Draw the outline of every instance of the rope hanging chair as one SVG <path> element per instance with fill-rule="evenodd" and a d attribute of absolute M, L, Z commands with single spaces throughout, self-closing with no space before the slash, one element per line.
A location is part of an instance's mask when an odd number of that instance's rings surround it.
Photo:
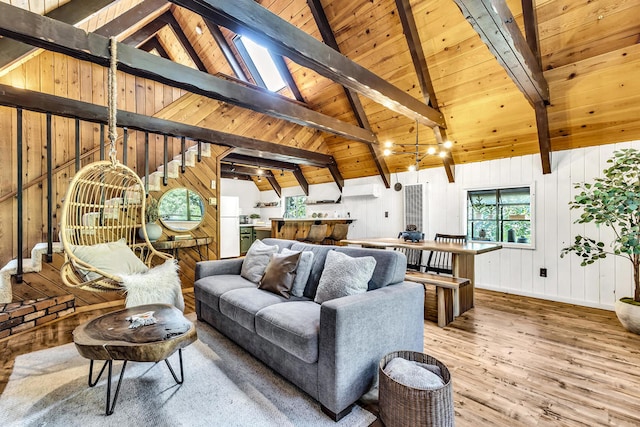
<path fill-rule="evenodd" d="M 112 38 L 110 44 L 111 61 L 108 77 L 109 138 L 111 146 L 109 155 L 110 159 L 89 164 L 79 170 L 71 181 L 64 200 L 61 217 L 60 236 L 64 251 L 65 261 L 61 269 L 61 278 L 66 286 L 96 291 L 108 291 L 123 290 L 121 277 L 95 265 L 102 263 L 83 260 L 77 256 L 79 248 L 112 243 L 125 243 L 131 250 L 147 267 L 151 267 L 155 257 L 159 257 L 164 260 L 171 259 L 170 255 L 157 251 L 151 244 L 146 233 L 146 193 L 144 185 L 137 173 L 117 161 L 115 143 L 117 137 L 116 122 L 116 54 L 116 41 Z M 139 229 L 143 230 L 143 241 L 137 241 L 136 236 Z"/>

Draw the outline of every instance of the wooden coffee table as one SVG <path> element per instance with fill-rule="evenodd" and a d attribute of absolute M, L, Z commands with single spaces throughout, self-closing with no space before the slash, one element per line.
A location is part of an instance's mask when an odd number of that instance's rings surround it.
<path fill-rule="evenodd" d="M 79 326 L 73 331 L 74 343 L 81 356 L 90 359 L 89 386 L 93 387 L 98 382 L 106 367 L 108 367 L 106 406 L 106 414 L 111 415 L 114 410 L 127 362 L 156 362 L 165 361 L 175 381 L 180 385 L 184 379 L 182 357 L 182 349 L 196 340 L 197 336 L 194 324 L 184 317 L 183 313 L 172 305 L 162 304 L 152 304 L 133 307 L 102 315 Z M 136 314 L 140 314 L 153 310 L 157 323 L 133 329 L 129 328 L 130 322 L 126 318 Z M 124 361 L 113 399 L 111 404 L 111 385 L 112 367 L 114 359 Z M 177 350 L 179 354 L 180 371 L 179 379 L 167 359 Z M 95 380 L 93 380 L 93 364 L 95 360 L 105 360 L 104 364 Z"/>

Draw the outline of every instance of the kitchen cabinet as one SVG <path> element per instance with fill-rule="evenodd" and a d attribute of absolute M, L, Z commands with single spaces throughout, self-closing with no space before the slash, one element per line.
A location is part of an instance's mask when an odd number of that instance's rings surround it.
<path fill-rule="evenodd" d="M 245 255 L 254 241 L 255 241 L 255 232 L 254 227 L 248 226 L 240 226 L 240 255 Z"/>

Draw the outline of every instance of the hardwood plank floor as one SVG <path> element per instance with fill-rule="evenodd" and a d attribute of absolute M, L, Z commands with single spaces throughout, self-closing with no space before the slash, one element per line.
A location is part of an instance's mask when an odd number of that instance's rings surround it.
<path fill-rule="evenodd" d="M 639 426 L 640 420 L 640 337 L 625 331 L 618 322 L 613 312 L 481 290 L 476 290 L 476 307 L 442 329 L 434 323 L 426 321 L 424 327 L 425 351 L 447 365 L 452 375 L 457 426 Z M 14 358 L 21 354 L 71 342 L 73 329 L 83 321 L 116 308 L 112 307 L 78 313 L 51 324 L 0 341 L 0 394 L 4 389 L 12 370 Z M 185 289 L 186 312 L 194 312 L 194 299 L 192 289 Z M 382 426 L 381 421 L 375 421 L 374 426 Z"/>

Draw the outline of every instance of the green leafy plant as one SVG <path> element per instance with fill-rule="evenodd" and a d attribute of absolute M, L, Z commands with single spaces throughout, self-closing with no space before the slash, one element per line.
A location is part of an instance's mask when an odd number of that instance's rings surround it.
<path fill-rule="evenodd" d="M 613 229 L 615 237 L 608 247 L 604 243 L 588 237 L 579 235 L 575 237 L 573 245 L 562 249 L 561 257 L 572 252 L 582 257 L 581 265 L 586 266 L 609 255 L 620 256 L 630 260 L 633 266 L 634 292 L 633 300 L 640 304 L 640 151 L 633 149 L 624 149 L 615 152 L 613 157 L 606 162 L 613 164 L 603 171 L 603 177 L 595 178 L 593 183 L 586 183 L 576 184 L 574 188 L 582 190 L 569 204 L 571 209 L 582 209 L 584 213 L 574 222 L 579 223 L 594 223 L 599 226 L 604 225 Z"/>
<path fill-rule="evenodd" d="M 253 214 L 250 214 L 250 218 L 252 219 L 256 219 L 260 218 L 260 215 L 255 213 L 251 213 Z"/>
<path fill-rule="evenodd" d="M 149 199 L 147 200 L 146 207 L 145 215 L 146 223 L 155 223 L 159 219 L 159 215 L 158 202 L 156 199 L 149 195 Z"/>

